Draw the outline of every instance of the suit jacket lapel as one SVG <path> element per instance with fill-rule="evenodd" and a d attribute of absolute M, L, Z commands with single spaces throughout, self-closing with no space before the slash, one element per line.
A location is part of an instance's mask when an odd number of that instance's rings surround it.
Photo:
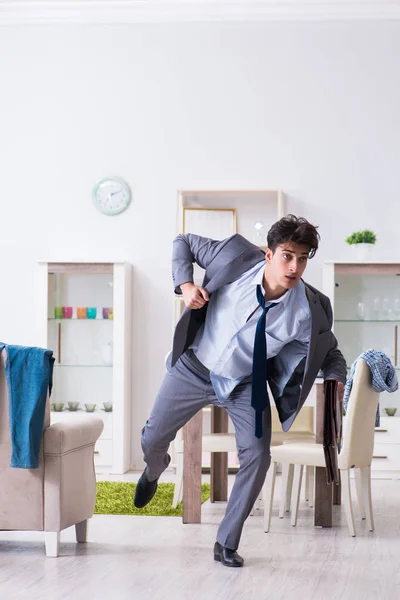
<path fill-rule="evenodd" d="M 307 357 L 306 370 L 310 360 L 315 350 L 317 338 L 319 331 L 320 326 L 318 317 L 319 309 L 321 308 L 318 296 L 306 285 L 305 287 L 306 293 L 307 298 L 310 306 L 311 318 L 311 333 L 308 353 Z"/>
<path fill-rule="evenodd" d="M 327 319 L 326 315 L 321 305 L 318 295 L 313 292 L 306 284 L 306 295 L 309 302 L 311 314 L 311 333 L 309 347 L 305 366 L 304 377 L 302 387 L 304 392 L 308 395 L 309 390 L 314 382 L 316 373 L 314 373 L 315 369 L 313 363 L 317 346 L 318 338 L 321 328 L 325 328 L 328 324 L 326 323 Z"/>
<path fill-rule="evenodd" d="M 283 368 L 284 378 L 288 380 L 283 390 L 279 378 L 275 382 L 272 380 L 275 388 L 271 387 L 271 391 L 277 390 L 275 398 L 282 423 L 282 427 L 284 431 L 288 431 L 292 424 L 295 418 L 299 408 L 299 403 L 307 397 L 312 386 L 321 364 L 319 356 L 319 349 L 321 348 L 318 343 L 321 329 L 325 330 L 329 325 L 327 318 L 317 294 L 305 284 L 306 294 L 309 303 L 311 315 L 311 332 L 309 345 L 307 355 L 300 363 L 292 362 L 299 360 L 295 357 L 291 359 L 289 347 L 293 344 L 293 342 L 283 348 L 277 357 L 271 359 L 273 367 L 278 361 L 277 372 Z M 302 374 L 298 373 L 300 368 Z M 301 366 L 302 361 L 304 366 Z"/>

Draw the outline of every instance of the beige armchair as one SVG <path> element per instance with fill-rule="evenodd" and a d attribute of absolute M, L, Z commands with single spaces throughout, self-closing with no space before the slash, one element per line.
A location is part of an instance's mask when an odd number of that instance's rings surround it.
<path fill-rule="evenodd" d="M 8 402 L 8 393 L 4 370 L 5 350 L 0 355 L 0 530 L 37 531 L 45 531 L 46 556 L 55 557 L 59 556 L 60 531 L 75 524 L 77 542 L 86 542 L 87 521 L 93 514 L 96 495 L 96 483 L 93 458 L 94 454 L 94 446 L 103 429 L 103 422 L 100 418 L 87 420 L 78 417 L 70 423 L 57 423 L 50 426 L 49 401 L 46 406 L 44 428 L 39 460 L 39 467 L 35 469 L 10 468 L 11 448 Z"/>

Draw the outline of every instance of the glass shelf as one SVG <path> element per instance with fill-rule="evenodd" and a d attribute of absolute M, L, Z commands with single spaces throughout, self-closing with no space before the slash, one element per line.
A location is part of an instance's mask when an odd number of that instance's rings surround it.
<path fill-rule="evenodd" d="M 93 319 L 89 318 L 79 318 L 75 317 L 69 318 L 60 318 L 48 317 L 48 321 L 67 322 L 71 321 L 90 322 L 112 322 L 113 320 L 114 319 L 109 319 L 97 318 Z"/>
<path fill-rule="evenodd" d="M 345 322 L 352 323 L 400 323 L 400 318 L 399 320 L 395 320 L 391 319 L 392 320 L 376 319 L 335 319 L 334 322 L 337 323 L 347 323 Z"/>
<path fill-rule="evenodd" d="M 84 365 L 80 364 L 65 364 L 55 363 L 54 366 L 56 368 L 111 368 L 114 366 L 112 365 L 100 365 L 88 364 Z"/>
<path fill-rule="evenodd" d="M 381 418 L 388 419 L 386 418 L 395 419 L 399 419 L 400 417 L 400 415 L 394 414 L 396 415 L 390 416 L 383 412 L 380 413 L 380 418 L 383 419 Z M 376 428 L 375 427 L 375 432 L 376 431 L 382 428 L 382 424 L 380 427 Z M 385 431 L 385 429 L 382 430 Z"/>
<path fill-rule="evenodd" d="M 111 410 L 106 410 L 102 407 L 101 409 L 97 408 L 93 411 L 87 411 L 87 410 L 83 408 L 79 408 L 75 410 L 71 410 L 67 408 L 63 408 L 60 412 L 60 410 L 54 410 L 52 407 L 50 410 L 51 414 L 64 414 L 68 413 L 68 414 L 72 413 L 89 414 L 102 413 L 102 417 L 104 412 L 106 414 L 111 414 L 114 412 Z"/>

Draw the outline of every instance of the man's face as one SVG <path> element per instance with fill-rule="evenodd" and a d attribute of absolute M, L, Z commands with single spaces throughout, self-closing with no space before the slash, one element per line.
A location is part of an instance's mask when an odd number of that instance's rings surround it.
<path fill-rule="evenodd" d="M 309 250 L 308 245 L 303 245 L 290 242 L 280 244 L 273 254 L 269 247 L 266 251 L 266 260 L 268 267 L 268 279 L 272 279 L 271 283 L 278 285 L 285 289 L 291 289 L 297 285 L 301 278 L 307 265 Z"/>

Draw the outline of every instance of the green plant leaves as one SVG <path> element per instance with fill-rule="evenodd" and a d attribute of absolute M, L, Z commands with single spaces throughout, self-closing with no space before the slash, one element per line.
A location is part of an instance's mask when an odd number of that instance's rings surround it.
<path fill-rule="evenodd" d="M 377 239 L 375 234 L 370 230 L 363 230 L 352 233 L 349 237 L 347 237 L 345 241 L 350 245 L 354 244 L 363 243 L 375 244 Z"/>

